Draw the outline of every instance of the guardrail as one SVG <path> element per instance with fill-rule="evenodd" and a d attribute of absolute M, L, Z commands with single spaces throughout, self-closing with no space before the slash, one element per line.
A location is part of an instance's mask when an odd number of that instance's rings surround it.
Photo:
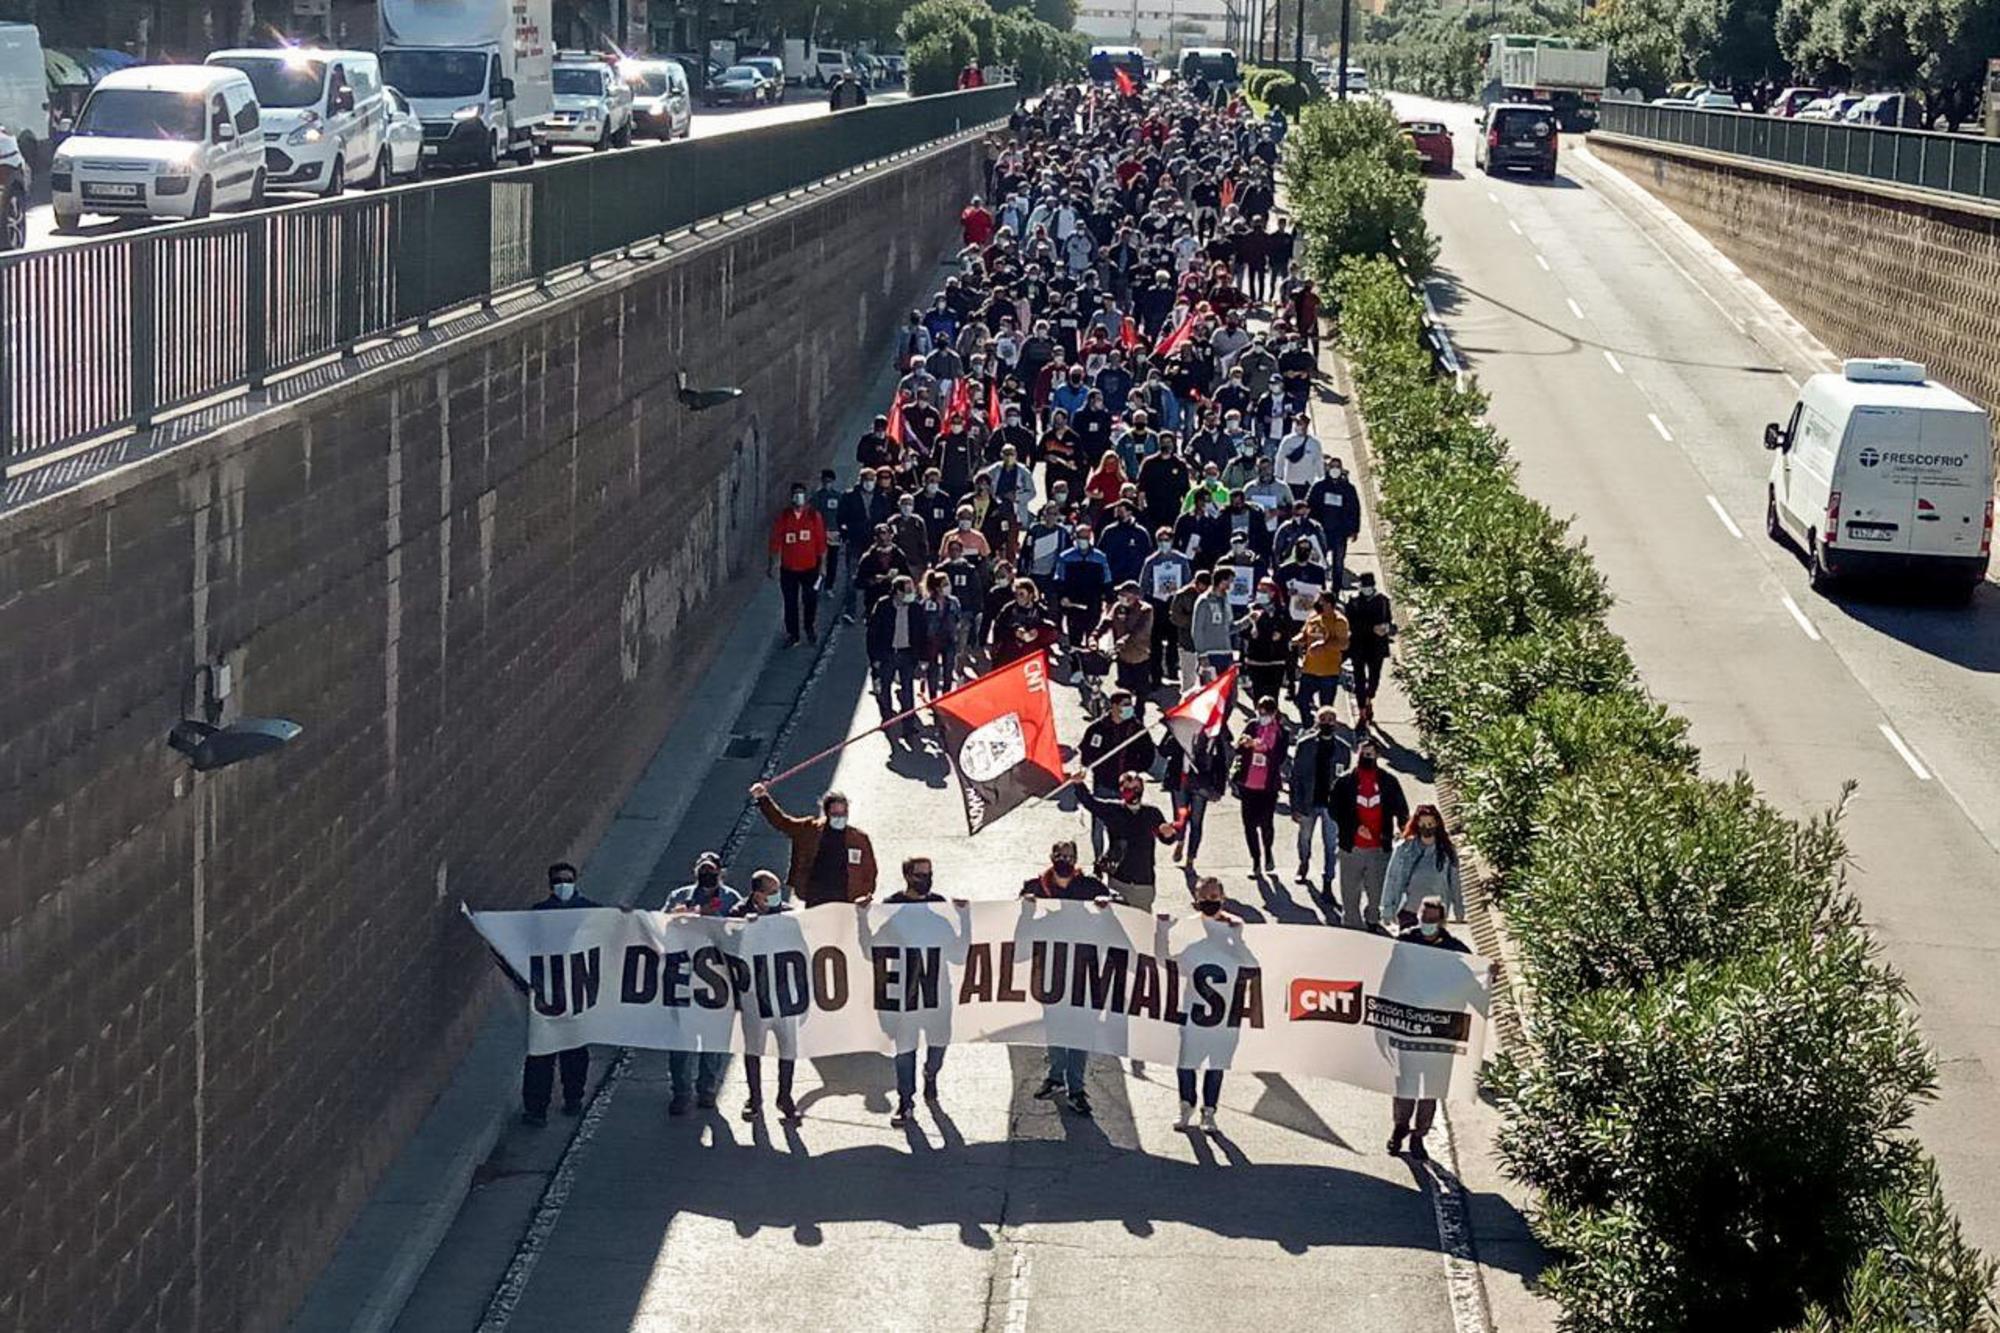
<path fill-rule="evenodd" d="M 145 427 L 165 411 L 237 389 L 381 336 L 756 202 L 1004 118 L 1017 102 L 1014 85 L 998 85 L 687 140 L 166 227 L 0 258 L 0 473 L 123 427 Z"/>
<path fill-rule="evenodd" d="M 1765 161 L 1959 195 L 1978 200 L 2000 200 L 2000 140 L 1923 131 L 1646 104 L 1601 101 L 1598 129 Z"/>

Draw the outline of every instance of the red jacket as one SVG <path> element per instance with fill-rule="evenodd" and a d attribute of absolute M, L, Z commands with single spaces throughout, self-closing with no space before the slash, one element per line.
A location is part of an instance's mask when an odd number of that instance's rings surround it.
<path fill-rule="evenodd" d="M 809 505 L 802 512 L 786 506 L 773 524 L 769 545 L 770 553 L 779 557 L 782 569 L 795 572 L 816 570 L 825 556 L 828 546 L 825 523 L 818 510 Z"/>
<path fill-rule="evenodd" d="M 995 227 L 993 216 L 981 207 L 970 206 L 963 210 L 960 216 L 963 237 L 966 244 L 984 246 L 989 242 L 994 234 Z"/>
<path fill-rule="evenodd" d="M 957 81 L 957 88 L 966 89 L 983 87 L 985 83 L 983 72 L 975 65 L 969 64 L 961 72 Z"/>

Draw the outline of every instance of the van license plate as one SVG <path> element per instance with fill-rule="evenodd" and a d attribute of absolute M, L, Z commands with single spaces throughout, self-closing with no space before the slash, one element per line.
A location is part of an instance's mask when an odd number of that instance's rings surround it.
<path fill-rule="evenodd" d="M 1849 525 L 1848 534 L 1850 539 L 1861 541 L 1886 542 L 1892 540 L 1895 534 L 1895 528 L 1887 526 L 1871 526 Z"/>

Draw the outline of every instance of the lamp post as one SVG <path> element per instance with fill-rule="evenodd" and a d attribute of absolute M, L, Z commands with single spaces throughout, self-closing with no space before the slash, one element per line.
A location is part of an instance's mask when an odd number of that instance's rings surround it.
<path fill-rule="evenodd" d="M 1345 101 L 1347 94 L 1352 0 L 1341 0 L 1339 35 L 1339 68 L 1337 74 L 1337 99 Z"/>

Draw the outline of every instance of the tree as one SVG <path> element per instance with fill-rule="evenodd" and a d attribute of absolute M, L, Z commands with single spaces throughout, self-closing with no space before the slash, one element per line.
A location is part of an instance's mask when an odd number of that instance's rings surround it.
<path fill-rule="evenodd" d="M 1075 25 L 1077 6 L 1076 0 L 1032 0 L 1032 10 L 1037 19 L 1060 31 L 1071 31 Z"/>
<path fill-rule="evenodd" d="M 1604 46 L 1609 51 L 1609 81 L 1620 87 L 1638 87 L 1648 98 L 1662 95 L 1670 84 L 1686 75 L 1672 0 L 1601 0 L 1583 24 L 1582 40 Z M 1785 0 L 1785 3 L 1810 3 L 1814 0 Z"/>

